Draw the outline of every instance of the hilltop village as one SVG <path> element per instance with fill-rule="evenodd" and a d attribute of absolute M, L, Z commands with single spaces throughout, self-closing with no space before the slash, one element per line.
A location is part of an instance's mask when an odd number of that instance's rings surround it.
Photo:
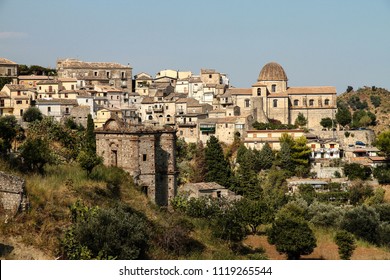
<path fill-rule="evenodd" d="M 110 259 L 169 258 L 238 258 L 248 259 L 269 258 L 254 249 L 245 249 L 254 239 L 266 246 L 276 243 L 276 250 L 291 260 L 312 253 L 318 244 L 315 236 L 326 235 L 332 241 L 334 231 L 349 240 L 351 255 L 357 237 L 375 246 L 389 247 L 390 217 L 389 192 L 385 185 L 390 183 L 390 170 L 388 166 L 390 134 L 386 129 L 378 135 L 370 128 L 386 127 L 387 109 L 388 90 L 366 87 L 355 91 L 349 86 L 346 93 L 338 96 L 334 86 L 289 86 L 287 73 L 280 64 L 273 62 L 260 66 L 258 73 L 253 73 L 253 83 L 244 88 L 236 88 L 230 82 L 228 74 L 212 69 L 202 69 L 196 74 L 189 71 L 162 70 L 154 75 L 143 72 L 134 74 L 131 66 L 112 62 L 87 62 L 71 58 L 57 60 L 55 69 L 18 64 L 6 58 L 0 58 L 0 154 L 0 196 L 7 223 L 9 217 L 13 221 L 2 229 L 6 237 L 17 229 L 25 240 L 28 235 L 33 245 L 42 247 L 64 259 Z M 299 248 L 280 249 L 286 238 L 298 238 L 291 243 L 303 245 Z M 370 218 L 373 222 L 363 231 L 359 230 Z M 112 235 L 117 230 L 123 234 Z M 325 255 L 329 259 L 337 257 Z"/>

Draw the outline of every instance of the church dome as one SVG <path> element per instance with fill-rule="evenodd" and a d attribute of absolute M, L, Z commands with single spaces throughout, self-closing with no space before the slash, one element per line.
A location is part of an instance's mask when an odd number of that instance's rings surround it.
<path fill-rule="evenodd" d="M 275 62 L 272 62 L 268 63 L 262 68 L 258 77 L 258 81 L 288 81 L 287 76 L 284 70 L 281 65 Z"/>

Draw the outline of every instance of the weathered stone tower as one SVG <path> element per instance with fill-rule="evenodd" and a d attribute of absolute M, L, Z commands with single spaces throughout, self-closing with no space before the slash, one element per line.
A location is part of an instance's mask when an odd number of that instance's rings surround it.
<path fill-rule="evenodd" d="M 103 157 L 104 164 L 108 166 L 117 166 L 127 171 L 142 188 L 144 192 L 152 201 L 161 206 L 165 206 L 169 204 L 170 199 L 175 196 L 177 189 L 177 175 L 175 154 L 176 136 L 176 131 L 171 128 L 165 128 L 149 127 L 141 125 L 129 125 L 117 119 L 109 119 L 103 127 L 96 130 L 96 144 L 97 154 Z"/>

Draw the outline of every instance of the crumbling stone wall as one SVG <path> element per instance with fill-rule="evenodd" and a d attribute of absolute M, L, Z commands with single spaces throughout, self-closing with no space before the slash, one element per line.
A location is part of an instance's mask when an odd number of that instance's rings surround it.
<path fill-rule="evenodd" d="M 23 200 L 25 193 L 24 194 L 25 186 L 25 180 L 19 177 L 5 173 L 0 171 L 0 198 L 2 206 L 5 212 L 9 212 L 15 214 L 19 210 Z"/>

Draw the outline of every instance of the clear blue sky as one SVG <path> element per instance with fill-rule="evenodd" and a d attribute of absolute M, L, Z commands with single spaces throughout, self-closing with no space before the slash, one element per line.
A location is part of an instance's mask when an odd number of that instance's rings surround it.
<path fill-rule="evenodd" d="M 189 70 L 196 74 L 203 68 L 212 68 L 228 74 L 232 85 L 239 87 L 249 87 L 255 82 L 263 64 L 275 60 L 283 66 L 288 76 L 290 86 L 334 85 L 341 94 L 349 84 L 356 88 L 366 85 L 390 88 L 390 0 L 325 0 L 278 0 L 274 1 L 250 0 L 231 1 L 201 0 L 194 1 L 174 0 L 136 0 L 60 0 L 0 0 L 0 55 L 21 64 L 35 64 L 54 67 L 57 58 L 75 57 L 85 61 L 100 61 L 130 63 L 134 74 L 144 71 L 154 75 L 161 69 Z"/>

